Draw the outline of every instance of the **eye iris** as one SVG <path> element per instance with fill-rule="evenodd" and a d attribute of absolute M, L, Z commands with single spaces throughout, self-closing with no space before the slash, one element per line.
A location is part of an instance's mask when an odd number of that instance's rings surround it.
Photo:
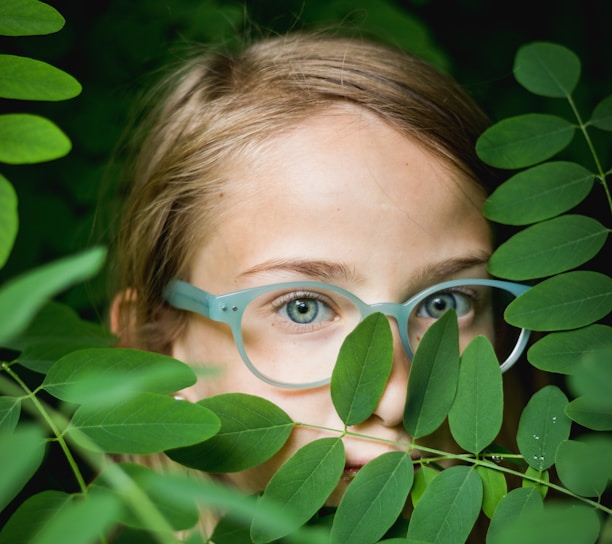
<path fill-rule="evenodd" d="M 428 314 L 434 317 L 438 317 L 448 310 L 452 308 L 456 309 L 456 305 L 454 297 L 450 294 L 438 294 L 433 297 L 426 303 L 426 307 Z"/>
<path fill-rule="evenodd" d="M 316 318 L 319 311 L 317 301 L 310 299 L 297 299 L 288 304 L 287 311 L 288 316 L 294 321 L 300 323 L 312 323 Z"/>

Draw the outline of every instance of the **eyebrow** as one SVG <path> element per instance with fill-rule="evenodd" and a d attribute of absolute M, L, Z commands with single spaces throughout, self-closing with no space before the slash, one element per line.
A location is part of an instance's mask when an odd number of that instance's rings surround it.
<path fill-rule="evenodd" d="M 239 277 L 245 277 L 272 272 L 288 272 L 303 275 L 314 280 L 326 282 L 336 282 L 359 283 L 366 281 L 364 277 L 356 273 L 355 269 L 341 262 L 322 260 L 288 259 L 276 260 L 272 259 L 256 265 L 241 273 Z M 442 261 L 429 263 L 411 275 L 410 282 L 435 284 L 463 271 L 486 265 L 490 257 L 488 253 L 483 252 L 475 255 L 447 259 Z"/>
<path fill-rule="evenodd" d="M 260 263 L 240 274 L 243 277 L 260 274 L 268 272 L 288 272 L 300 274 L 316 280 L 328 282 L 330 281 L 361 282 L 363 279 L 355 273 L 354 269 L 344 263 L 324 260 L 285 259 L 281 260 L 271 260 Z"/>

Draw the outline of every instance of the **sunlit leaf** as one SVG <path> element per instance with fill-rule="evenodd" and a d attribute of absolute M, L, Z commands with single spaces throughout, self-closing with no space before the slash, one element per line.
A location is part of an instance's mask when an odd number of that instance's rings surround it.
<path fill-rule="evenodd" d="M 99 270 L 105 258 L 105 250 L 98 248 L 94 248 L 79 254 L 52 262 L 11 280 L 0 288 L 0 341 L 0 345 L 5 345 L 13 338 L 22 333 L 39 310 L 50 298 L 69 286 L 73 284 L 91 277 Z"/>
<path fill-rule="evenodd" d="M 612 278 L 602 273 L 589 271 L 572 271 L 544 280 L 512 302 L 506 310 L 505 317 L 508 322 L 516 326 L 538 331 L 567 330 L 582 327 L 594 323 L 608 314 L 612 306 Z"/>
<path fill-rule="evenodd" d="M 456 393 L 459 370 L 459 352 L 457 319 L 454 311 L 448 311 L 436 322 L 425 333 L 413 358 L 408 385 L 408 392 L 404 415 L 404 426 L 412 436 L 416 438 L 430 434 L 440 426 L 448 414 Z"/>
<path fill-rule="evenodd" d="M 529 362 L 537 368 L 545 371 L 566 374 L 572 374 L 580 360 L 584 357 L 594 356 L 599 357 L 604 355 L 606 351 L 612 347 L 612 327 L 600 324 L 593 324 L 586 327 L 575 330 L 551 333 L 539 340 L 529 349 L 527 354 Z"/>
<path fill-rule="evenodd" d="M 376 408 L 384 391 L 393 363 L 393 341 L 388 319 L 382 313 L 376 313 L 364 319 L 346 339 L 342 346 L 332 375 L 331 388 L 331 395 L 334 406 L 342 421 L 348 426 L 356 425 L 369 418 Z"/>
<path fill-rule="evenodd" d="M 134 506 L 131 501 L 138 500 L 135 496 L 131 486 L 137 487 L 140 493 L 144 493 L 159 514 L 175 530 L 187 529 L 194 526 L 198 522 L 199 512 L 194 501 L 168 493 L 165 484 L 166 474 L 141 465 L 123 463 L 108 466 L 96 479 L 90 488 L 93 493 L 111 493 L 126 506 L 123 511 L 117 514 L 117 522 L 130 527 L 152 530 L 164 530 L 161 522 L 158 528 L 156 520 L 151 517 L 144 520 L 134 511 Z M 131 481 L 118 486 L 112 484 L 113 477 L 107 474 L 112 470 L 116 472 L 120 470 Z"/>
<path fill-rule="evenodd" d="M 181 447 L 207 440 L 219 430 L 219 421 L 213 412 L 199 405 L 184 401 L 178 401 L 171 397 L 152 393 L 143 393 L 104 409 L 95 406 L 83 405 L 75 412 L 69 431 L 70 436 L 87 448 L 91 445 L 80 437 L 79 433 L 83 433 L 95 446 L 108 453 L 123 453 L 146 454 L 160 452 L 167 449 Z"/>
<path fill-rule="evenodd" d="M 420 541 L 441 544 L 457 544 L 465 542 L 475 523 L 481 508 L 483 495 L 482 482 L 476 471 L 472 468 L 464 466 L 454 466 L 439 473 L 426 489 L 416 506 L 410 522 L 407 536 L 410 541 Z"/>
<path fill-rule="evenodd" d="M 372 460 L 361 469 L 348 487 L 337 510 L 331 533 L 331 544 L 339 544 L 350 542 L 356 544 L 367 544 L 376 541 L 383 536 L 395 521 L 403 509 L 413 482 L 414 472 L 410 456 L 403 452 L 389 452 Z"/>
<path fill-rule="evenodd" d="M 31 544 L 56 544 L 60 542 L 64 544 L 88 544 L 97 539 L 111 526 L 121 508 L 120 502 L 115 498 L 109 495 L 104 496 L 89 494 L 84 496 L 74 496 L 68 501 L 52 516 L 48 517 L 46 522 L 40 528 L 35 537 L 31 540 Z"/>
<path fill-rule="evenodd" d="M 609 95 L 600 102 L 595 108 L 590 121 L 591 124 L 596 127 L 603 130 L 612 131 L 612 95 Z"/>
<path fill-rule="evenodd" d="M 0 72 L 2 76 L 0 80 L 0 97 L 12 99 L 57 101 L 76 97 L 81 91 L 81 86 L 77 80 L 65 72 L 41 61 L 25 57 L 0 54 Z"/>
<path fill-rule="evenodd" d="M 10 182 L 0 174 L 0 269 L 4 266 L 11 252 L 18 230 L 18 223 L 17 196 Z"/>
<path fill-rule="evenodd" d="M 170 357 L 154 353 L 131 349 L 109 348 L 92 348 L 75 351 L 58 360 L 51 368 L 42 384 L 43 388 L 57 398 L 70 403 L 96 405 L 100 408 L 117 403 L 140 392 L 150 392 L 164 394 L 171 394 L 195 383 L 196 375 L 187 365 Z"/>
<path fill-rule="evenodd" d="M 504 119 L 487 129 L 479 138 L 476 145 L 477 154 L 485 162 L 498 168 L 515 169 L 531 166 L 549 159 L 565 148 L 571 141 L 575 133 L 576 127 L 563 118 L 547 114 L 537 114 L 533 113 Z"/>
<path fill-rule="evenodd" d="M 612 408 L 609 402 L 605 403 L 594 401 L 585 396 L 581 396 L 571 401 L 567 407 L 565 412 L 571 420 L 589 429 L 600 431 L 612 431 Z"/>
<path fill-rule="evenodd" d="M 437 475 L 439 471 L 431 467 L 424 465 L 422 465 L 419 469 L 415 471 L 413 484 L 410 493 L 413 506 L 416 506 L 425 490 L 431 482 Z"/>
<path fill-rule="evenodd" d="M 55 514 L 68 502 L 72 500 L 72 496 L 64 492 L 52 490 L 45 490 L 27 498 L 17 509 L 0 532 L 0 544 L 31 543 L 41 528 L 51 516 Z"/>
<path fill-rule="evenodd" d="M 16 428 L 21 411 L 21 399 L 7 396 L 2 396 L 0 399 L 0 432 L 11 432 Z"/>
<path fill-rule="evenodd" d="M 107 328 L 97 323 L 81 319 L 75 311 L 66 305 L 55 302 L 48 302 L 36 315 L 22 335 L 12 338 L 5 347 L 21 352 L 17 358 L 17 362 L 30 370 L 45 374 L 54 363 L 65 355 L 82 348 L 107 347 L 116 344 L 116 339 Z"/>
<path fill-rule="evenodd" d="M 42 462 L 45 450 L 45 441 L 41 429 L 34 427 L 17 428 L 12 432 L 4 431 L 0 432 L 0 472 L 0 511 L 8 504 L 30 479 Z"/>
<path fill-rule="evenodd" d="M 553 161 L 537 165 L 514 175 L 498 187 L 485 202 L 482 213 L 490 220 L 505 224 L 522 225 L 533 223 L 554 217 L 569 210 L 584 200 L 592 188 L 595 175 L 577 163 Z"/>
<path fill-rule="evenodd" d="M 202 443 L 186 448 L 177 449 L 167 452 L 172 459 L 187 466 L 208 472 L 217 473 L 241 471 L 261 464 L 279 451 L 291 434 L 294 424 L 287 414 L 271 402 L 259 397 L 238 393 L 229 393 L 203 399 L 197 403 L 212 410 L 221 421 L 221 429 L 214 437 Z"/>
<path fill-rule="evenodd" d="M 519 49 L 516 56 L 514 66 L 514 76 L 521 85 L 534 94 L 548 97 L 565 98 L 570 97 L 579 80 L 581 67 L 579 58 L 570 50 L 558 44 L 546 42 L 536 42 L 524 46 Z"/>
<path fill-rule="evenodd" d="M 452 435 L 455 440 L 464 450 L 475 453 L 480 452 L 495 439 L 501 427 L 503 415 L 503 393 L 501 369 L 493 348 L 489 340 L 482 335 L 473 339 L 462 354 L 456 397 L 448 415 L 449 424 Z"/>
<path fill-rule="evenodd" d="M 561 443 L 557 451 L 556 466 L 557 473 L 563 485 L 573 492 L 586 497 L 600 497 L 605 491 L 609 481 L 612 477 L 612 438 L 602 433 L 581 436 L 578 440 L 568 440 Z"/>
<path fill-rule="evenodd" d="M 529 465 L 535 469 L 541 471 L 547 469 L 552 466 L 555 460 L 556 449 L 561 442 L 568 439 L 571 426 L 571 422 L 565 414 L 565 408 L 569 402 L 563 392 L 555 386 L 546 386 L 533 395 L 521 414 L 517 436 L 517 442 L 519 450 Z"/>
<path fill-rule="evenodd" d="M 519 488 L 511 491 L 501 499 L 491 521 L 486 539 L 486 544 L 501 544 L 503 537 L 503 533 L 508 527 L 512 527 L 521 517 L 528 513 L 541 511 L 543 507 L 543 500 L 537 489 L 533 488 Z"/>
<path fill-rule="evenodd" d="M 491 257 L 488 265 L 490 273 L 496 276 L 518 281 L 550 276 L 576 268 L 585 263 L 598 254 L 607 239 L 608 229 L 594 219 L 581 215 L 564 215 L 553 219 L 536 224 L 521 231 L 497 248 Z"/>
<path fill-rule="evenodd" d="M 41 35 L 53 33 L 58 31 L 65 25 L 65 20 L 57 10 L 45 3 L 34 0 L 3 0 L 0 3 L 0 35 L 11 36 Z"/>
<path fill-rule="evenodd" d="M 546 505 L 541 509 L 533 509 L 525 512 L 497 532 L 494 540 L 487 540 L 487 544 L 532 544 L 553 543 L 594 544 L 597 540 L 599 534 L 600 524 L 598 516 L 593 508 L 578 504 L 552 503 Z"/>
<path fill-rule="evenodd" d="M 263 544 L 285 536 L 305 523 L 322 507 L 337 484 L 343 472 L 345 464 L 345 457 L 343 444 L 341 438 L 323 438 L 309 443 L 298 450 L 274 475 L 266 487 L 258 503 L 250 534 L 253 542 L 257 544 Z M 283 532 L 278 532 L 279 528 L 269 528 L 257 513 L 268 508 L 270 504 L 277 506 L 282 516 L 287 522 L 287 526 Z"/>
<path fill-rule="evenodd" d="M 507 484 L 505 475 L 501 472 L 484 466 L 477 466 L 476 470 L 482 481 L 483 485 L 483 500 L 482 509 L 487 517 L 492 518 L 497 507 L 502 498 L 508 493 Z"/>
<path fill-rule="evenodd" d="M 5 114 L 0 116 L 0 161 L 9 164 L 29 164 L 50 161 L 64 156 L 71 151 L 71 143 L 67 136 L 52 122 L 45 118 L 30 114 Z"/>

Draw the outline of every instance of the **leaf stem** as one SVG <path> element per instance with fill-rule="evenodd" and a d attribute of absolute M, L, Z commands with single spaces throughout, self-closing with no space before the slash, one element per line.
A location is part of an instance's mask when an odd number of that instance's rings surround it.
<path fill-rule="evenodd" d="M 2 369 L 17 383 L 26 394 L 26 397 L 31 400 L 40 415 L 47 424 L 61 448 L 67 460 L 74 475 L 80 490 L 83 494 L 87 494 L 87 485 L 75 459 L 62 434 L 45 407 L 39 400 L 36 395 L 20 377 L 17 373 L 12 370 L 4 361 L 1 365 Z"/>

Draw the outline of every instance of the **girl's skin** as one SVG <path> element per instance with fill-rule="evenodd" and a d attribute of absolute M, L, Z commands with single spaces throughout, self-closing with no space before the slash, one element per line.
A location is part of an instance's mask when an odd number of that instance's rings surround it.
<path fill-rule="evenodd" d="M 253 154 L 232 163 L 226 172 L 228 181 L 219 197 L 217 229 L 207 242 L 194 251 L 187 281 L 212 293 L 221 294 L 245 288 L 290 281 L 322 281 L 345 288 L 368 303 L 405 300 L 422 289 L 444 280 L 487 277 L 486 262 L 492 250 L 491 231 L 480 211 L 486 192 L 459 170 L 400 133 L 373 114 L 357 106 L 337 104 L 282 133 L 267 139 Z M 221 369 L 218 377 L 207 377 L 179 394 L 193 403 L 207 396 L 227 392 L 242 392 L 264 397 L 281 407 L 294 421 L 341 430 L 343 426 L 332 405 L 328 386 L 313 389 L 289 390 L 268 385 L 251 374 L 240 357 L 228 327 L 191 313 L 185 331 L 172 345 L 172 356 L 193 365 L 216 365 Z M 400 340 L 395 322 L 391 320 L 394 342 L 394 368 L 377 409 L 368 420 L 350 430 L 362 434 L 407 445 L 411 440 L 401 424 L 410 362 Z M 227 476 L 241 488 L 250 491 L 261 490 L 282 462 L 303 445 L 330 433 L 312 428 L 298 427 L 283 450 L 263 466 Z M 347 457 L 346 476 L 350 476 L 371 459 L 395 447 L 390 444 L 348 436 L 343 439 Z M 329 502 L 335 504 L 348 482 L 342 480 Z"/>

